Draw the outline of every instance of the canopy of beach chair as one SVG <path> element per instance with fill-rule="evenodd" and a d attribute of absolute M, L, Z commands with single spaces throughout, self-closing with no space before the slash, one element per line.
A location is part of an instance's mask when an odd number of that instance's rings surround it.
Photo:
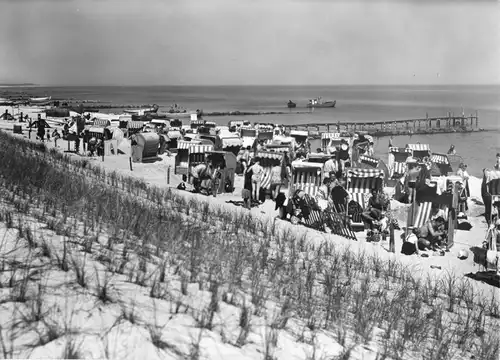
<path fill-rule="evenodd" d="M 384 171 L 377 169 L 353 168 L 347 170 L 347 184 L 346 189 L 354 201 L 358 202 L 361 207 L 365 209 L 369 198 L 373 189 L 380 189 L 383 187 Z"/>

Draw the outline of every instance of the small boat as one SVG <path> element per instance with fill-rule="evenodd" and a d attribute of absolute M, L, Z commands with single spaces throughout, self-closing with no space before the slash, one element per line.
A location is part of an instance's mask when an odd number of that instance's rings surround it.
<path fill-rule="evenodd" d="M 287 104 L 287 107 L 290 108 L 296 108 L 296 103 L 295 103 L 290 100 L 289 101 Z"/>
<path fill-rule="evenodd" d="M 323 102 L 321 97 L 317 97 L 319 98 L 311 99 L 310 99 L 308 104 L 307 105 L 308 108 L 334 108 L 336 104 L 336 101 L 329 101 Z"/>
<path fill-rule="evenodd" d="M 142 116 L 149 114 L 155 114 L 158 112 L 159 106 L 155 104 L 154 103 L 153 107 L 144 109 L 127 109 L 123 110 L 124 113 L 131 114 L 135 115 Z"/>
<path fill-rule="evenodd" d="M 43 97 L 29 98 L 30 102 L 35 103 L 41 103 L 46 102 L 51 100 L 51 99 L 50 95 L 49 97 Z"/>

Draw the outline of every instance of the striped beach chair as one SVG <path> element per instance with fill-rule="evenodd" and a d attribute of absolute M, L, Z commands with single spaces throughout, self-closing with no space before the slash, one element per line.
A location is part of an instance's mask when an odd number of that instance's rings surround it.
<path fill-rule="evenodd" d="M 500 170 L 485 169 L 483 172 L 483 187 L 486 187 L 486 191 L 491 199 L 483 198 L 487 209 L 490 208 L 489 215 L 489 221 L 491 224 L 492 218 L 492 207 L 496 202 L 500 202 Z M 488 202 L 488 204 L 485 203 Z"/>
<path fill-rule="evenodd" d="M 323 164 L 297 161 L 292 163 L 292 185 L 290 188 L 291 191 L 290 196 L 292 195 L 294 190 L 302 190 L 311 197 L 315 196 L 317 191 L 322 184 Z"/>
<path fill-rule="evenodd" d="M 93 123 L 93 127 L 101 127 L 103 128 L 111 126 L 111 121 L 108 119 L 95 119 Z"/>
<path fill-rule="evenodd" d="M 414 212 L 415 214 L 413 218 L 409 219 L 408 224 L 408 226 L 412 226 L 414 228 L 419 228 L 422 226 L 430 219 L 432 207 L 432 202 L 423 202 L 417 206 L 416 212 Z"/>
<path fill-rule="evenodd" d="M 416 159 L 421 160 L 422 160 L 427 157 L 429 158 L 431 157 L 431 153 L 429 144 L 407 144 L 406 149 L 407 149 L 411 152 L 411 156 Z"/>
<path fill-rule="evenodd" d="M 262 151 L 258 151 L 255 156 L 261 158 L 260 165 L 263 167 L 264 171 L 263 177 L 261 183 L 261 188 L 267 190 L 271 188 L 271 171 L 274 166 L 281 165 L 284 157 L 283 153 L 276 152 Z"/>
<path fill-rule="evenodd" d="M 389 176 L 390 179 L 398 179 L 402 177 L 406 173 L 407 167 L 406 162 L 407 158 L 411 155 L 411 149 L 407 148 L 390 147 L 389 150 L 388 162 Z"/>
<path fill-rule="evenodd" d="M 322 183 L 322 174 L 323 164 L 298 161 L 292 163 L 292 186 L 289 187 L 289 196 L 291 197 L 296 190 L 303 190 L 306 194 L 305 198 L 311 210 L 309 216 L 304 219 L 304 224 L 309 227 L 322 231 L 325 231 L 325 224 L 323 214 L 320 210 L 315 209 L 315 202 L 314 198 Z"/>
<path fill-rule="evenodd" d="M 144 126 L 144 122 L 140 121 L 129 121 L 127 124 L 127 136 L 129 137 L 134 134 L 141 131 L 142 130 Z"/>
<path fill-rule="evenodd" d="M 346 189 L 351 197 L 351 201 L 357 202 L 364 211 L 368 204 L 373 189 L 382 189 L 383 187 L 384 172 L 379 169 L 352 168 L 347 170 L 347 182 Z M 362 226 L 363 222 L 359 213 L 353 214 L 351 225 Z"/>
<path fill-rule="evenodd" d="M 374 168 L 376 168 L 377 167 L 379 163 L 379 159 L 375 158 L 374 157 L 362 154 L 362 155 L 359 156 L 358 161 L 359 163 L 364 164 L 365 164 Z"/>
<path fill-rule="evenodd" d="M 345 136 L 348 135 L 344 133 L 340 133 L 336 132 L 338 133 L 322 133 L 321 136 L 321 147 L 324 152 L 327 152 L 328 148 L 328 147 L 332 146 L 339 147 L 342 141 L 343 140 L 344 140 L 348 143 L 349 147 L 349 154 L 352 159 L 353 138 L 349 136 Z"/>
<path fill-rule="evenodd" d="M 201 144 L 196 141 L 189 141 L 179 140 L 177 146 L 178 151 L 176 155 L 175 162 L 175 173 L 190 176 L 190 170 L 195 166 L 201 163 L 205 162 L 205 154 L 208 152 L 213 151 L 213 144 Z"/>
<path fill-rule="evenodd" d="M 93 126 L 88 129 L 90 138 L 95 137 L 93 138 L 99 139 L 103 139 L 104 137 L 104 127 L 97 127 Z"/>
<path fill-rule="evenodd" d="M 431 175 L 438 176 L 446 176 L 453 171 L 447 154 L 443 154 L 433 153 L 430 159 L 433 164 L 433 168 L 431 170 Z"/>

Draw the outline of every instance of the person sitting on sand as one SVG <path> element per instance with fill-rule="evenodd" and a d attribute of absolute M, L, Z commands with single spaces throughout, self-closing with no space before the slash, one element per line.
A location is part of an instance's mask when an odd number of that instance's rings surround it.
<path fill-rule="evenodd" d="M 404 231 L 401 235 L 401 238 L 403 241 L 401 252 L 402 254 L 407 255 L 411 255 L 415 254 L 419 256 L 420 252 L 418 245 L 418 238 L 415 233 L 411 233 L 407 236 L 406 237 Z"/>
<path fill-rule="evenodd" d="M 323 185 L 320 187 L 316 193 L 315 199 L 317 204 L 321 210 L 325 210 L 332 205 L 332 200 L 330 196 L 331 195 L 332 185 L 332 180 L 334 180 L 330 177 L 325 177 L 323 181 Z"/>
<path fill-rule="evenodd" d="M 90 138 L 87 145 L 88 155 L 88 156 L 93 157 L 96 150 L 97 140 L 95 137 L 91 137 L 93 138 Z M 132 146 L 134 145 L 133 143 Z"/>
<path fill-rule="evenodd" d="M 369 200 L 367 210 L 361 214 L 363 221 L 369 226 L 370 230 L 373 230 L 375 225 L 380 223 L 389 207 L 389 202 L 382 192 L 376 189 L 372 189 L 372 196 Z"/>
<path fill-rule="evenodd" d="M 341 178 L 336 181 L 335 187 L 334 185 L 331 192 L 332 203 L 333 207 L 336 212 L 344 212 L 350 196 L 348 192 L 346 191 L 345 187 L 346 183 L 345 179 Z"/>
<path fill-rule="evenodd" d="M 206 163 L 202 163 L 196 166 L 192 170 L 193 182 L 194 192 L 198 193 L 201 192 L 203 183 L 205 182 L 205 189 L 210 189 L 210 184 L 208 183 L 212 180 L 213 172 L 212 160 L 207 160 Z"/>
<path fill-rule="evenodd" d="M 305 196 L 306 195 L 304 191 L 299 189 L 294 192 L 293 196 L 289 200 L 286 207 L 286 212 L 291 215 L 291 219 L 292 224 L 296 224 L 301 220 L 299 219 L 308 218 L 310 211 L 306 201 Z"/>
<path fill-rule="evenodd" d="M 442 246 L 446 235 L 445 228 L 445 220 L 443 217 L 439 217 L 433 220 L 430 220 L 423 225 L 418 229 L 417 228 L 415 232 L 418 238 L 418 246 L 420 250 L 436 250 Z"/>

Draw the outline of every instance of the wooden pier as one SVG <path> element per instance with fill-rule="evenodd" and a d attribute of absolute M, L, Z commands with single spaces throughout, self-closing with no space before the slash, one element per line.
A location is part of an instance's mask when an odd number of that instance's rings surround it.
<path fill-rule="evenodd" d="M 378 137 L 404 135 L 427 134 L 437 134 L 461 132 L 471 132 L 486 131 L 479 127 L 478 113 L 477 112 L 468 116 L 455 116 L 449 112 L 446 117 L 429 117 L 426 113 L 426 118 L 405 120 L 384 121 L 372 122 L 352 122 L 348 123 L 344 122 L 330 123 L 316 123 L 289 125 L 284 125 L 285 132 L 292 130 L 307 130 L 311 138 L 321 137 L 321 133 L 332 133 L 346 132 L 353 133 L 357 132 L 366 133 Z"/>

